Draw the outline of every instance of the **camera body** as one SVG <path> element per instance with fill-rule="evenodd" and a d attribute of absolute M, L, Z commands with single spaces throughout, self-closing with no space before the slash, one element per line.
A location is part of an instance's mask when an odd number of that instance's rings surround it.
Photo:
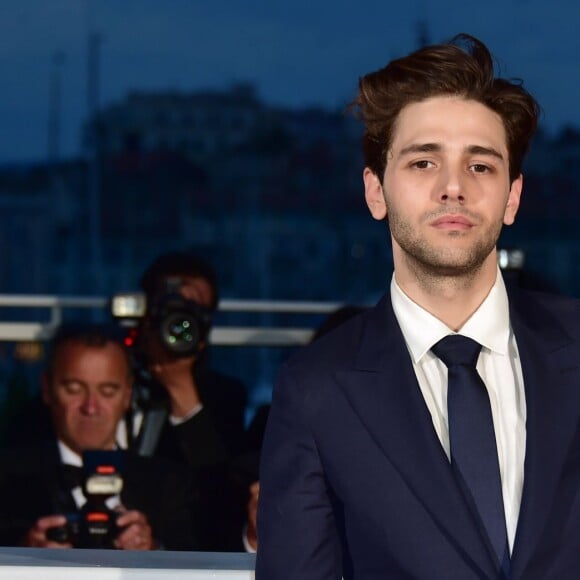
<path fill-rule="evenodd" d="M 114 547 L 114 541 L 120 531 L 115 521 L 119 514 L 107 505 L 107 500 L 114 496 L 119 496 L 123 488 L 122 467 L 122 451 L 108 451 L 92 450 L 83 452 L 83 470 L 84 480 L 82 486 L 87 502 L 77 511 L 64 514 L 67 520 L 65 525 L 48 529 L 46 535 L 47 539 L 60 543 L 70 543 L 76 548 L 106 549 Z"/>
<path fill-rule="evenodd" d="M 114 541 L 120 531 L 115 522 L 118 514 L 104 505 L 98 506 L 86 504 L 80 511 L 65 514 L 66 524 L 62 526 L 50 528 L 46 533 L 47 539 L 59 543 L 70 543 L 74 548 L 97 549 L 110 549 L 114 547 Z"/>
<path fill-rule="evenodd" d="M 131 293 L 115 294 L 111 300 L 111 315 L 124 326 L 134 329 L 139 329 L 143 320 L 147 318 L 148 331 L 153 333 L 168 354 L 177 358 L 195 355 L 200 349 L 210 330 L 212 319 L 212 312 L 194 301 L 185 298 L 180 294 L 179 289 L 181 282 L 180 278 L 168 278 L 156 296 L 148 302 L 145 293 Z M 144 338 L 137 334 L 134 339 Z"/>

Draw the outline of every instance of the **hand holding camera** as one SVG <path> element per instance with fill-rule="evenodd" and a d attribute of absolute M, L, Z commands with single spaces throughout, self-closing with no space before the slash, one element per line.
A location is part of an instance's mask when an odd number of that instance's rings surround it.
<path fill-rule="evenodd" d="M 116 451 L 87 451 L 83 455 L 85 477 L 83 488 L 87 501 L 79 511 L 63 515 L 57 515 L 40 518 L 29 532 L 27 540 L 29 546 L 42 547 L 111 548 L 147 550 L 153 547 L 152 533 L 146 516 L 139 511 L 120 508 L 113 510 L 107 504 L 108 499 L 121 493 L 123 482 L 121 474 L 121 454 Z"/>
<path fill-rule="evenodd" d="M 60 534 L 56 531 L 66 529 L 67 525 L 67 518 L 63 515 L 52 515 L 39 518 L 28 532 L 23 543 L 26 547 L 45 548 L 72 548 L 73 544 L 62 534 Z"/>
<path fill-rule="evenodd" d="M 53 515 L 40 518 L 26 536 L 25 545 L 29 547 L 70 548 L 76 547 L 91 548 L 114 548 L 126 550 L 150 550 L 156 547 L 147 517 L 141 511 L 120 509 L 115 512 L 111 512 L 112 519 L 101 520 L 96 524 L 101 526 L 102 534 L 95 534 L 95 526 L 91 535 L 80 529 L 80 520 L 73 514 L 68 516 L 62 515 Z"/>
<path fill-rule="evenodd" d="M 116 521 L 117 527 L 121 530 L 113 542 L 114 546 L 119 549 L 130 550 L 150 550 L 156 547 L 153 539 L 151 526 L 150 526 L 146 516 L 142 512 L 135 510 L 123 510 L 120 514 Z"/>

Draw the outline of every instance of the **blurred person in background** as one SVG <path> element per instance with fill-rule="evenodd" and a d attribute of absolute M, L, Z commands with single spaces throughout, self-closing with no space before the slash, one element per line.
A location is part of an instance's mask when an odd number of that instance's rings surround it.
<path fill-rule="evenodd" d="M 147 267 L 141 278 L 140 285 L 146 296 L 146 314 L 139 324 L 136 348 L 139 358 L 139 367 L 149 376 L 143 389 L 148 397 L 153 392 L 152 399 L 141 406 L 137 399 L 136 414 L 141 425 L 133 445 L 139 452 L 174 459 L 187 466 L 198 485 L 200 496 L 199 508 L 204 530 L 202 548 L 211 551 L 228 551 L 237 549 L 240 520 L 244 517 L 245 495 L 232 477 L 231 463 L 244 449 L 247 390 L 241 381 L 211 368 L 209 361 L 209 335 L 219 300 L 219 291 L 216 273 L 206 260 L 189 251 L 176 251 L 160 255 Z M 185 352 L 177 351 L 163 339 L 164 319 L 172 319 L 174 312 L 187 312 L 195 329 L 193 343 Z M 147 451 L 141 448 L 144 441 L 149 442 Z"/>
<path fill-rule="evenodd" d="M 160 255 L 144 270 L 140 284 L 146 296 L 147 311 L 139 326 L 138 348 L 142 354 L 142 364 L 166 396 L 167 414 L 156 453 L 169 454 L 173 452 L 167 441 L 177 441 L 181 452 L 190 465 L 196 467 L 218 462 L 236 455 L 242 449 L 247 395 L 245 386 L 237 379 L 210 368 L 208 343 L 213 317 L 218 307 L 219 293 L 216 272 L 204 259 L 190 252 L 177 251 Z M 167 298 L 177 293 L 184 301 L 179 307 L 190 309 L 198 323 L 199 331 L 194 344 L 185 354 L 167 347 L 161 338 L 160 328 L 164 322 L 159 319 Z"/>
<path fill-rule="evenodd" d="M 86 490 L 83 486 L 83 453 L 97 450 L 118 452 L 113 455 L 119 460 L 122 489 L 107 498 L 107 507 L 114 511 L 115 533 L 110 547 L 132 550 L 170 549 L 189 550 L 197 548 L 192 515 L 195 493 L 185 473 L 177 465 L 155 458 L 141 457 L 129 451 L 120 451 L 117 441 L 118 427 L 131 403 L 133 376 L 128 354 L 117 328 L 99 325 L 70 324 L 59 327 L 51 342 L 48 362 L 42 378 L 42 397 L 51 418 L 52 432 L 43 442 L 6 451 L 0 458 L 0 545 L 38 547 L 74 547 L 72 537 L 55 538 L 50 531 L 65 529 L 67 525 L 67 514 L 78 514 L 87 501 Z"/>
<path fill-rule="evenodd" d="M 116 441 L 119 448 L 130 449 L 138 455 L 160 457 L 179 463 L 186 468 L 197 489 L 196 514 L 204 533 L 199 535 L 201 549 L 211 551 L 238 550 L 240 521 L 244 520 L 246 491 L 232 477 L 231 462 L 243 449 L 245 444 L 244 425 L 247 396 L 245 387 L 239 380 L 212 369 L 209 364 L 208 336 L 219 299 L 219 291 L 215 271 L 204 259 L 190 252 L 177 251 L 161 255 L 146 268 L 141 279 L 141 286 L 146 295 L 147 311 L 139 323 L 137 343 L 129 349 L 135 378 L 132 401 L 117 428 Z M 199 322 L 199 336 L 194 348 L 185 355 L 168 350 L 160 338 L 159 310 L 166 303 L 165 299 L 177 294 Z M 52 432 L 52 422 L 46 406 L 39 397 L 14 416 L 4 430 L 4 448 L 16 448 L 41 442 Z"/>

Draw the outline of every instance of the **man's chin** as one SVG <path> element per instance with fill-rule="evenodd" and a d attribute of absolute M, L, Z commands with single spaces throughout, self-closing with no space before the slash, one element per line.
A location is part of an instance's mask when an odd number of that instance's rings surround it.
<path fill-rule="evenodd" d="M 459 253 L 453 254 L 448 253 L 427 257 L 418 257 L 416 260 L 424 272 L 439 277 L 463 277 L 475 274 L 480 271 L 485 261 L 486 257 L 482 256 L 467 255 Z"/>
<path fill-rule="evenodd" d="M 75 448 L 81 451 L 76 451 L 81 454 L 85 451 L 102 450 L 113 449 L 115 444 L 108 439 L 107 439 L 102 436 L 97 436 L 93 437 L 84 437 L 75 441 Z"/>

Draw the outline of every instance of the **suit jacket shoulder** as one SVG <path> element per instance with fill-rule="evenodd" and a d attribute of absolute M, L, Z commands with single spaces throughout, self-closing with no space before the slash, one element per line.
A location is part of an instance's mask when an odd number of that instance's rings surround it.
<path fill-rule="evenodd" d="M 308 399 L 308 406 L 312 408 L 315 402 L 324 407 L 337 385 L 336 376 L 353 369 L 375 370 L 383 365 L 394 342 L 399 353 L 404 345 L 403 337 L 393 312 L 388 293 L 380 300 L 376 306 L 353 317 L 332 331 L 297 352 L 281 367 L 274 390 L 274 399 L 277 391 L 290 381 L 293 389 L 299 392 L 300 396 Z"/>
<path fill-rule="evenodd" d="M 4 451 L 0 456 L 0 545 L 9 546 L 20 546 L 24 536 L 39 517 L 70 511 L 75 507 L 71 495 L 63 492 L 58 470 L 59 458 L 54 441 L 43 445 L 23 446 Z"/>
<path fill-rule="evenodd" d="M 516 323 L 521 322 L 525 323 L 532 331 L 541 333 L 550 332 L 548 339 L 561 331 L 577 341 L 580 337 L 580 300 L 565 296 L 516 288 L 509 288 L 508 293 L 510 308 L 510 313 Z"/>

